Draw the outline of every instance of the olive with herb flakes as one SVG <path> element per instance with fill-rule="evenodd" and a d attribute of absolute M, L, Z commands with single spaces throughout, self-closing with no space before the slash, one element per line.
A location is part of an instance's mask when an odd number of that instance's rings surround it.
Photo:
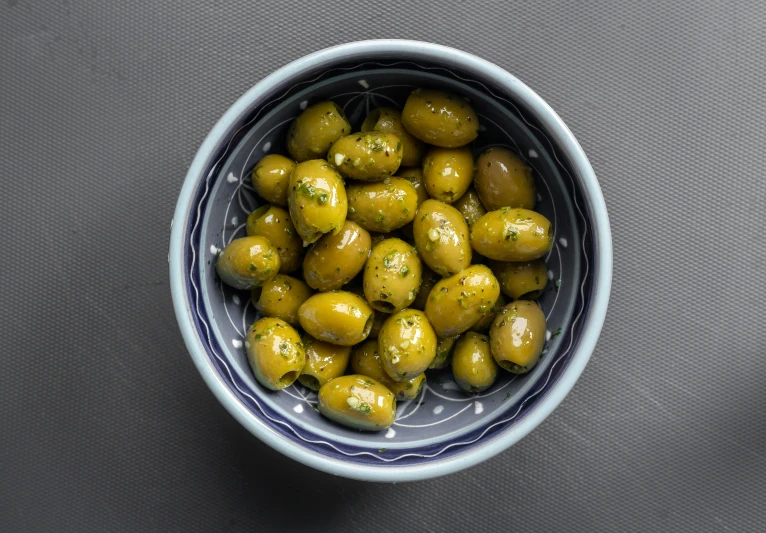
<path fill-rule="evenodd" d="M 281 263 L 277 249 L 273 246 L 267 238 L 260 236 L 250 236 L 232 240 L 224 249 L 218 257 L 216 263 L 216 271 L 221 280 L 226 284 L 236 289 L 252 289 L 260 286 L 270 279 L 276 276 L 279 271 Z"/>
<path fill-rule="evenodd" d="M 477 116 L 471 105 L 458 96 L 447 92 L 427 89 L 417 89 L 409 95 L 402 112 L 402 122 L 407 131 L 417 138 L 425 142 L 439 147 L 450 148 L 456 148 L 469 144 L 477 137 L 479 124 Z"/>
<path fill-rule="evenodd" d="M 303 262 L 303 274 L 308 285 L 317 290 L 324 291 L 339 289 L 350 281 L 362 271 L 369 255 L 371 247 L 371 238 L 369 232 L 351 220 L 346 220 L 337 234 L 327 233 L 311 245 L 307 252 Z"/>
<path fill-rule="evenodd" d="M 406 179 L 412 184 L 416 191 L 417 195 L 417 204 L 418 206 L 430 198 L 430 196 L 423 182 L 423 172 L 421 167 L 410 167 L 408 168 L 400 168 L 395 177 L 398 177 Z"/>
<path fill-rule="evenodd" d="M 468 147 L 456 148 L 445 148 L 433 147 L 428 150 L 423 163 L 423 181 L 428 193 L 431 197 L 444 203 L 451 204 L 460 198 L 469 188 L 473 179 L 474 163 L 472 152 Z"/>
<path fill-rule="evenodd" d="M 305 334 L 302 338 L 306 360 L 305 365 L 298 378 L 299 383 L 316 392 L 327 382 L 344 374 L 347 367 L 351 350 L 350 346 L 340 346 L 318 340 Z"/>
<path fill-rule="evenodd" d="M 369 132 L 365 133 L 358 133 L 340 138 L 331 146 L 327 155 L 327 159 L 344 177 L 365 181 L 378 181 L 395 174 L 401 164 L 402 156 L 402 144 L 399 138 L 392 133 L 378 132 Z"/>
<path fill-rule="evenodd" d="M 365 266 L 363 281 L 363 288 L 366 300 L 376 310 L 388 313 L 392 313 L 408 307 L 415 299 L 421 282 L 422 268 L 420 260 L 414 248 L 399 238 L 385 239 L 374 247 Z"/>
<path fill-rule="evenodd" d="M 408 380 L 401 382 L 394 382 L 383 369 L 378 352 L 378 345 L 377 340 L 372 339 L 368 339 L 354 348 L 351 355 L 350 369 L 353 373 L 370 377 L 378 381 L 395 394 L 397 400 L 410 400 L 417 397 L 426 381 L 426 374 L 422 373 Z"/>
<path fill-rule="evenodd" d="M 486 314 L 475 324 L 469 330 L 480 333 L 486 333 L 489 329 L 494 320 L 494 319 L 497 314 L 508 302 L 501 291 L 496 302 L 493 306 L 491 312 Z"/>
<path fill-rule="evenodd" d="M 361 132 L 379 131 L 396 135 L 402 143 L 402 166 L 410 166 L 419 165 L 421 160 L 424 149 L 424 144 L 419 140 L 408 133 L 404 127 L 401 120 L 401 112 L 395 109 L 386 107 L 381 107 L 372 110 L 365 119 L 361 127 Z"/>
<path fill-rule="evenodd" d="M 551 249 L 553 242 L 553 230 L 551 222 L 544 216 L 534 211 L 518 208 L 505 208 L 488 212 L 476 221 L 471 228 L 470 235 L 470 242 L 473 250 L 487 258 L 502 261 L 530 261 L 544 256 Z"/>
<path fill-rule="evenodd" d="M 456 335 L 450 337 L 438 338 L 436 356 L 434 360 L 429 367 L 429 369 L 442 369 L 450 366 L 454 347 L 456 342 L 460 336 Z"/>
<path fill-rule="evenodd" d="M 269 154 L 259 160 L 252 172 L 251 177 L 252 183 L 256 193 L 269 203 L 281 206 L 287 206 L 287 201 L 290 176 L 297 162 L 278 154 Z"/>
<path fill-rule="evenodd" d="M 524 300 L 518 300 L 507 305 L 498 313 L 490 329 L 490 345 L 492 356 L 500 367 L 515 374 L 521 374 L 529 372 L 537 363 L 542 353 L 546 338 L 546 321 L 544 313 L 536 302 Z"/>
<path fill-rule="evenodd" d="M 324 161 L 318 159 L 303 162 L 297 165 L 292 174 L 290 182 L 290 192 L 288 200 L 289 212 L 296 229 L 305 244 L 310 244 L 318 240 L 323 234 L 330 233 L 337 234 L 345 222 L 348 206 L 346 190 L 342 179 L 334 169 Z"/>
<path fill-rule="evenodd" d="M 371 378 L 360 375 L 349 375 L 338 377 L 326 383 L 320 388 L 318 398 L 318 409 L 321 414 L 338 423 L 356 429 L 372 431 L 376 431 L 388 428 L 393 424 L 396 413 L 396 400 L 393 393 L 382 384 Z"/>
<path fill-rule="evenodd" d="M 478 194 L 487 210 L 496 210 L 504 207 L 534 209 L 536 201 L 536 188 L 531 168 L 517 155 L 508 149 L 500 147 L 494 147 L 486 150 L 477 158 L 474 179 L 474 185 Z"/>
<path fill-rule="evenodd" d="M 332 101 L 323 101 L 306 108 L 292 123 L 287 134 L 287 148 L 289 153 L 297 162 L 301 162 L 313 159 L 324 158 L 331 145 L 340 138 L 351 133 L 351 127 L 342 109 Z"/>
<path fill-rule="evenodd" d="M 424 372 L 429 367 L 436 355 L 437 338 L 433 328 L 423 312 L 412 309 L 404 309 L 390 316 L 383 325 L 378 337 L 378 350 L 382 366 L 391 379 L 397 382 L 407 381 Z"/>
<path fill-rule="evenodd" d="M 357 183 L 347 186 L 348 208 L 348 219 L 353 220 L 368 231 L 387 233 L 400 228 L 413 220 L 418 206 L 417 201 L 417 193 L 411 183 L 407 179 L 394 177 L 375 183 Z"/>
<path fill-rule="evenodd" d="M 487 212 L 474 188 L 469 188 L 459 199 L 452 204 L 461 214 L 466 222 L 469 228 L 482 216 Z"/>
<path fill-rule="evenodd" d="M 364 299 L 350 292 L 339 290 L 314 294 L 301 305 L 298 312 L 300 325 L 307 333 L 316 339 L 344 346 L 351 346 L 364 340 L 369 334 L 374 319 L 373 310 Z"/>
<path fill-rule="evenodd" d="M 290 385 L 297 379 L 305 364 L 305 355 L 302 342 L 296 330 L 286 322 L 278 318 L 266 317 L 260 319 L 251 326 L 246 336 L 245 345 L 248 361 L 255 377 L 265 387 L 272 390 L 280 390 Z"/>
<path fill-rule="evenodd" d="M 500 284 L 501 291 L 512 299 L 524 299 L 533 300 L 538 298 L 543 292 L 548 282 L 547 267 L 542 258 L 526 262 L 510 262 L 492 261 L 489 266 L 495 274 Z"/>
<path fill-rule="evenodd" d="M 264 205 L 258 208 L 248 216 L 246 224 L 246 234 L 251 236 L 258 235 L 267 238 L 277 250 L 281 260 L 280 273 L 290 273 L 300 268 L 304 252 L 301 238 L 298 234 L 287 210 L 277 206 Z"/>
<path fill-rule="evenodd" d="M 290 276 L 279 274 L 263 284 L 260 296 L 255 306 L 257 310 L 265 316 L 279 318 L 293 326 L 298 326 L 298 309 L 314 292 L 302 281 Z"/>
<path fill-rule="evenodd" d="M 454 350 L 452 361 L 452 370 L 455 381 L 465 392 L 474 393 L 486 390 L 495 382 L 498 371 L 497 365 L 490 352 L 489 338 L 485 335 L 473 332 L 467 332 L 457 343 Z"/>
<path fill-rule="evenodd" d="M 459 273 L 443 279 L 433 287 L 425 306 L 425 314 L 439 337 L 449 337 L 465 332 L 478 322 L 485 314 L 490 313 L 500 293 L 499 283 L 490 269 L 483 265 L 472 265 Z"/>
<path fill-rule="evenodd" d="M 413 233 L 417 250 L 425 264 L 438 274 L 445 276 L 454 274 L 468 267 L 471 263 L 472 251 L 468 238 L 469 230 L 461 214 L 453 207 L 437 200 L 429 199 L 419 206 L 413 224 Z"/>

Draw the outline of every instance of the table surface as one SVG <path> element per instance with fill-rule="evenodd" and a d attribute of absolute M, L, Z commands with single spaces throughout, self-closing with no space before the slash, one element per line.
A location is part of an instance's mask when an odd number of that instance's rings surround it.
<path fill-rule="evenodd" d="M 7 266 L 0 271 L 0 530 L 5 532 L 168 531 L 513 531 L 763 531 L 766 514 L 766 347 L 763 334 L 766 202 L 766 7 L 761 1 L 468 1 L 370 3 L 328 0 L 299 4 L 271 0 L 115 2 L 2 0 L 0 7 L 0 220 Z M 435 480 L 395 485 L 369 484 L 332 477 L 283 458 L 242 429 L 207 390 L 182 343 L 171 307 L 166 260 L 169 224 L 184 175 L 205 134 L 237 97 L 273 70 L 320 47 L 367 38 L 410 38 L 450 45 L 489 59 L 519 77 L 551 104 L 578 137 L 599 178 L 611 217 L 615 254 L 612 298 L 602 337 L 585 372 L 567 399 L 540 427 L 513 448 L 472 469 Z"/>

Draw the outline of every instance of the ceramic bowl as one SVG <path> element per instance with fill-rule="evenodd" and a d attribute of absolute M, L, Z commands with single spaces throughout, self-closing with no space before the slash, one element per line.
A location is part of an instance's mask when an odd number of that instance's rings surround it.
<path fill-rule="evenodd" d="M 485 60 L 450 48 L 418 42 L 389 40 L 352 43 L 316 52 L 283 67 L 253 87 L 228 110 L 211 131 L 193 160 L 179 197 L 172 226 L 169 262 L 174 307 L 186 345 L 205 381 L 224 406 L 253 434 L 280 452 L 307 465 L 337 475 L 372 481 L 403 481 L 433 477 L 463 469 L 491 457 L 518 441 L 548 416 L 570 390 L 590 357 L 604 320 L 610 290 L 612 257 L 609 223 L 602 195 L 590 164 L 576 140 L 554 111 L 534 92 L 510 74 Z M 378 105 L 402 106 L 408 94 L 417 87 L 439 88 L 456 93 L 470 102 L 478 114 L 481 132 L 472 146 L 477 154 L 488 146 L 506 146 L 521 156 L 533 169 L 538 185 L 538 210 L 554 222 L 555 244 L 547 259 L 550 282 L 540 301 L 548 322 L 548 339 L 540 363 L 527 375 L 517 376 L 504 372 L 490 390 L 472 396 L 461 392 L 448 371 L 432 375 L 417 400 L 398 402 L 396 423 L 386 431 L 373 433 L 350 430 L 326 420 L 315 409 L 317 394 L 297 384 L 275 394 L 257 384 L 247 363 L 242 337 L 257 316 L 248 294 L 222 285 L 214 273 L 216 254 L 234 237 L 243 236 L 247 214 L 259 205 L 250 182 L 250 172 L 259 158 L 269 153 L 285 153 L 284 138 L 290 123 L 308 104 L 331 99 L 343 107 L 353 127 L 358 128 L 367 112 Z"/>

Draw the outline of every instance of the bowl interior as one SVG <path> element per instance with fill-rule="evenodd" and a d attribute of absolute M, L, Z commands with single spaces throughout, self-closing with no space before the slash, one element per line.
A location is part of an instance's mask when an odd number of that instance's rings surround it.
<path fill-rule="evenodd" d="M 360 461 L 424 460 L 492 436 L 492 429 L 523 416 L 525 403 L 545 390 L 555 365 L 564 366 L 574 340 L 576 320 L 584 311 L 583 291 L 586 249 L 585 220 L 574 204 L 575 186 L 545 135 L 507 102 L 493 97 L 480 85 L 446 71 L 364 65 L 325 74 L 323 78 L 292 88 L 242 128 L 241 134 L 207 177 L 197 205 L 196 219 L 191 226 L 187 259 L 190 269 L 190 294 L 199 334 L 208 345 L 209 357 L 229 387 L 262 422 L 318 453 L 341 455 Z M 250 182 L 250 172 L 260 158 L 269 153 L 285 153 L 284 140 L 291 121 L 308 105 L 330 98 L 343 108 L 356 132 L 368 111 L 379 106 L 402 106 L 408 94 L 417 87 L 441 88 L 458 94 L 470 102 L 479 116 L 480 132 L 472 147 L 476 155 L 489 146 L 504 146 L 516 152 L 533 168 L 538 190 L 538 210 L 553 222 L 555 233 L 554 247 L 547 257 L 549 284 L 539 302 L 547 318 L 549 338 L 539 364 L 528 375 L 516 376 L 502 371 L 491 389 L 472 396 L 461 391 L 452 378 L 450 371 L 430 372 L 427 383 L 417 400 L 398 402 L 396 424 L 386 432 L 370 433 L 355 431 L 330 422 L 315 411 L 316 393 L 298 384 L 279 392 L 267 391 L 256 382 L 249 367 L 243 343 L 246 330 L 258 317 L 247 292 L 233 290 L 219 281 L 214 270 L 215 254 L 234 238 L 244 236 L 246 216 L 260 204 Z"/>

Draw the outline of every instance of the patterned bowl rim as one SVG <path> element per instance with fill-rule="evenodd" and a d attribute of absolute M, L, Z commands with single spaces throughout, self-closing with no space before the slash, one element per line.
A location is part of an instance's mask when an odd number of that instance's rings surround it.
<path fill-rule="evenodd" d="M 581 147 L 565 124 L 543 99 L 518 79 L 499 67 L 478 57 L 449 47 L 416 41 L 394 40 L 373 40 L 349 43 L 325 49 L 303 57 L 277 70 L 250 89 L 232 105 L 212 129 L 196 154 L 184 181 L 171 225 L 170 249 L 168 258 L 171 290 L 175 313 L 183 337 L 194 362 L 206 383 L 226 409 L 246 428 L 268 445 L 287 456 L 311 467 L 333 474 L 361 480 L 387 482 L 419 480 L 440 476 L 470 467 L 499 453 L 523 438 L 546 418 L 571 390 L 587 363 L 598 339 L 606 314 L 612 280 L 612 248 L 610 227 L 604 199 L 594 172 Z M 235 129 L 256 103 L 307 69 L 330 68 L 342 62 L 371 60 L 393 58 L 428 61 L 461 70 L 491 83 L 524 107 L 541 125 L 560 153 L 568 159 L 582 193 L 590 219 L 593 240 L 592 291 L 581 328 L 582 334 L 562 374 L 527 415 L 496 437 L 467 449 L 462 453 L 422 464 L 395 465 L 366 465 L 329 457 L 290 441 L 256 418 L 240 401 L 222 379 L 210 360 L 195 327 L 187 292 L 184 257 L 185 232 L 192 213 L 192 202 L 210 164 L 222 145 L 230 141 Z"/>

